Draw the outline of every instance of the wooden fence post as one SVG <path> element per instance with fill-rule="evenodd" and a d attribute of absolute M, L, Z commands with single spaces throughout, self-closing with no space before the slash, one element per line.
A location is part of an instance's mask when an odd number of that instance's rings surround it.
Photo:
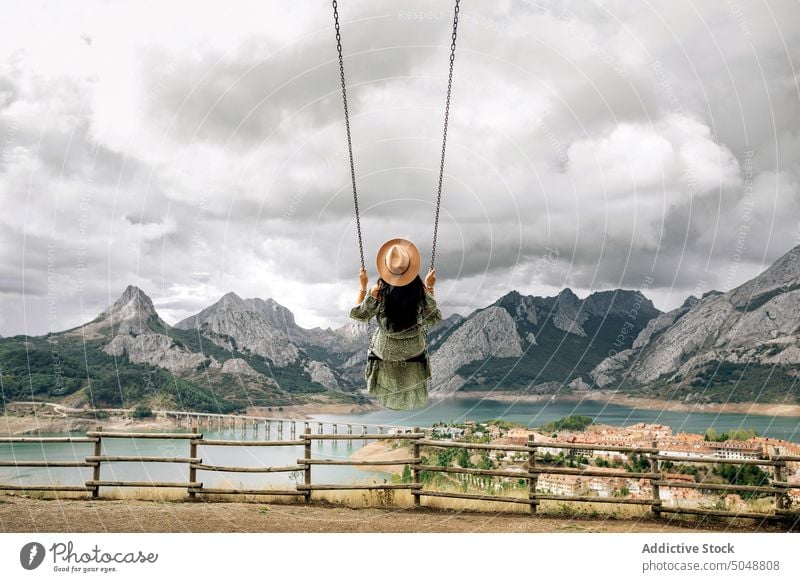
<path fill-rule="evenodd" d="M 775 513 L 777 513 L 784 509 L 784 495 L 785 491 L 783 489 L 779 489 L 775 494 Z M 776 464 L 774 467 L 774 481 L 782 482 L 784 480 L 783 469 L 783 465 L 780 461 L 776 459 Z M 779 448 L 775 447 L 773 450 L 776 456 L 780 454 Z"/>
<path fill-rule="evenodd" d="M 189 466 L 189 483 L 192 484 L 196 482 L 196 466 L 194 462 L 191 462 Z M 197 441 L 193 438 L 190 442 L 190 446 L 189 457 L 193 459 L 197 457 Z M 190 499 L 196 499 L 196 492 L 190 488 L 189 493 Z M 197 434 L 198 430 L 197 427 L 193 427 L 192 433 Z"/>
<path fill-rule="evenodd" d="M 100 435 L 94 443 L 94 456 L 98 458 L 101 454 L 101 450 L 102 444 Z M 98 482 L 100 479 L 100 467 L 101 463 L 97 461 L 93 469 L 93 481 Z M 99 497 L 99 486 L 95 486 L 92 492 L 92 497 L 95 498 Z M 94 429 L 98 432 L 102 432 L 102 426 L 97 425 Z"/>
<path fill-rule="evenodd" d="M 663 477 L 660 473 L 660 462 L 658 458 L 658 449 L 656 452 L 649 455 L 651 463 L 651 472 L 656 474 L 655 478 L 651 478 L 651 482 L 653 491 L 653 504 L 651 507 L 652 512 L 655 517 L 661 517 L 661 508 L 660 487 L 657 482 Z M 657 441 L 651 441 L 651 448 L 657 449 Z"/>
<path fill-rule="evenodd" d="M 412 482 L 416 484 L 421 483 L 420 478 L 420 472 L 418 469 L 420 458 L 420 446 L 418 442 L 419 439 L 415 437 L 413 440 L 412 451 L 412 456 L 416 463 L 412 467 Z M 412 491 L 413 503 L 413 507 L 420 507 L 420 495 L 413 495 Z M 412 432 L 417 433 L 421 430 L 418 427 L 414 427 Z"/>
<path fill-rule="evenodd" d="M 536 488 L 538 480 L 538 474 L 533 472 L 535 465 L 535 448 L 532 447 L 536 437 L 532 434 L 528 434 L 528 447 L 531 448 L 528 454 L 529 488 L 530 514 L 532 515 L 536 513 L 538 504 L 536 497 Z"/>
<path fill-rule="evenodd" d="M 311 458 L 311 439 L 310 437 L 311 431 L 310 427 L 306 427 L 304 431 L 304 459 L 308 462 Z M 311 464 L 306 461 L 304 469 L 304 483 L 307 487 L 311 485 Z M 305 496 L 305 502 L 310 504 L 311 493 L 311 489 L 306 489 Z"/>

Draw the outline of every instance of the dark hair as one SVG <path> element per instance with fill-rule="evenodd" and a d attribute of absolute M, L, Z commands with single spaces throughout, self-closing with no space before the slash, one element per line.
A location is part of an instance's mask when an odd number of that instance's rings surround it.
<path fill-rule="evenodd" d="M 381 286 L 377 298 L 383 301 L 389 331 L 398 332 L 408 329 L 418 323 L 418 317 L 422 312 L 425 302 L 425 289 L 421 279 L 418 275 L 409 284 L 402 286 L 394 286 L 387 283 L 382 279 L 378 279 Z"/>

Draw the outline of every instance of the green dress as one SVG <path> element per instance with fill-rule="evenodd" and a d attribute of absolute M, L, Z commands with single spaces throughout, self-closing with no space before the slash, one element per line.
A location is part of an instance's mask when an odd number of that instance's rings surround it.
<path fill-rule="evenodd" d="M 421 362 L 409 362 L 403 361 L 427 352 L 427 329 L 443 319 L 435 299 L 431 294 L 426 293 L 423 310 L 415 326 L 400 332 L 388 331 L 383 302 L 367 294 L 362 303 L 351 310 L 350 318 L 367 323 L 372 317 L 376 317 L 378 327 L 370 340 L 369 350 L 382 360 L 368 360 L 365 373 L 368 391 L 384 407 L 397 410 L 407 410 L 425 407 L 428 399 L 428 380 L 432 377 L 428 358 Z"/>

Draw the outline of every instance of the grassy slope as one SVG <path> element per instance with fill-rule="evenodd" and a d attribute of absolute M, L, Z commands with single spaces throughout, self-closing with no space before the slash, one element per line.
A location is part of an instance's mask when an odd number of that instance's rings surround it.
<path fill-rule="evenodd" d="M 208 411 L 229 412 L 237 409 L 235 405 L 207 388 L 172 374 L 166 370 L 148 365 L 131 363 L 125 358 L 115 358 L 100 350 L 106 339 L 84 342 L 81 337 L 56 335 L 33 337 L 17 336 L 0 340 L 0 363 L 4 401 L 25 400 L 60 400 L 71 395 L 81 392 L 89 402 L 98 407 L 126 407 L 158 397 L 186 409 Z"/>

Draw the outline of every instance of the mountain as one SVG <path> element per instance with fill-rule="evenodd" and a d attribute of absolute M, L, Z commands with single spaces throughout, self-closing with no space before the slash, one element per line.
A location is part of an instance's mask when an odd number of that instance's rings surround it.
<path fill-rule="evenodd" d="M 338 389 L 343 381 L 341 374 L 335 367 L 365 345 L 366 335 L 362 329 L 349 325 L 339 330 L 315 328 L 307 329 L 298 326 L 291 311 L 271 299 L 243 299 L 231 292 L 206 309 L 177 323 L 175 329 L 193 330 L 222 348 L 254 354 L 268 359 L 276 368 L 284 368 L 294 365 L 302 369 L 311 380 L 329 389 Z"/>
<path fill-rule="evenodd" d="M 599 387 L 620 388 L 672 399 L 730 401 L 780 401 L 800 399 L 797 379 L 800 360 L 800 245 L 784 255 L 757 277 L 725 293 L 712 291 L 699 298 L 691 297 L 680 307 L 651 321 L 630 347 L 601 362 L 590 374 Z"/>
<path fill-rule="evenodd" d="M 296 326 L 293 315 L 289 310 L 270 299 L 266 301 L 259 299 L 245 301 L 233 292 L 226 294 L 217 302 L 195 315 L 178 322 L 175 326 L 177 329 L 196 330 L 221 347 L 234 350 L 245 349 L 270 359 L 274 365 L 282 367 L 297 360 L 300 352 L 290 340 L 295 334 Z"/>
<path fill-rule="evenodd" d="M 344 345 L 357 341 L 357 334 L 342 334 L 329 330 L 303 330 L 295 325 L 292 313 L 273 301 L 251 300 L 250 304 L 230 293 L 216 304 L 184 323 L 187 330 L 171 326 L 160 318 L 150 298 L 139 288 L 129 285 L 112 305 L 87 324 L 61 332 L 36 337 L 20 336 L 0 339 L 0 378 L 4 384 L 3 401 L 39 399 L 62 401 L 73 406 L 119 407 L 142 404 L 157 407 L 224 412 L 242 410 L 249 405 L 267 406 L 299 403 L 332 395 L 336 401 L 359 402 L 365 399 L 348 386 L 339 388 L 337 375 L 326 364 L 314 360 L 291 343 L 280 343 L 286 333 L 299 336 L 310 346 L 335 342 Z M 193 322 L 208 331 L 208 336 L 190 328 Z M 260 331 L 268 340 L 259 342 L 256 336 Z M 249 306 L 258 314 L 253 317 Z"/>
<path fill-rule="evenodd" d="M 691 297 L 678 308 L 663 314 L 639 291 L 617 290 L 596 292 L 582 299 L 567 288 L 554 297 L 529 296 L 513 290 L 493 303 L 466 315 L 451 315 L 428 332 L 433 377 L 431 396 L 446 396 L 458 392 L 498 390 L 516 393 L 554 394 L 564 391 L 603 388 L 668 399 L 773 402 L 800 401 L 798 374 L 800 359 L 800 245 L 754 279 L 726 293 L 711 291 L 699 298 Z M 139 288 L 129 284 L 114 303 L 86 325 L 48 335 L 0 338 L 0 373 L 3 401 L 40 399 L 57 401 L 74 406 L 118 407 L 138 405 L 224 412 L 242 410 L 250 405 L 269 406 L 308 402 L 365 402 L 363 375 L 367 346 L 375 326 L 351 321 L 336 329 L 302 328 L 290 310 L 271 299 L 245 299 L 229 292 L 213 304 L 172 327 L 160 318 L 151 299 Z"/>
<path fill-rule="evenodd" d="M 551 392 L 571 384 L 584 386 L 589 379 L 589 372 L 604 359 L 610 351 L 628 348 L 647 322 L 661 314 L 641 292 L 622 290 L 595 292 L 582 301 L 568 288 L 555 297 L 524 296 L 513 290 L 491 305 L 455 321 L 441 338 L 431 346 L 433 379 L 431 394 L 442 396 L 461 390 L 499 390 Z"/>
<path fill-rule="evenodd" d="M 150 298 L 136 286 L 129 285 L 111 306 L 86 325 L 67 332 L 64 335 L 110 340 L 100 348 L 104 353 L 116 357 L 126 357 L 132 363 L 151 364 L 177 373 L 195 369 L 204 363 L 207 358 L 201 353 L 193 352 L 164 333 L 170 328 L 158 315 Z"/>

